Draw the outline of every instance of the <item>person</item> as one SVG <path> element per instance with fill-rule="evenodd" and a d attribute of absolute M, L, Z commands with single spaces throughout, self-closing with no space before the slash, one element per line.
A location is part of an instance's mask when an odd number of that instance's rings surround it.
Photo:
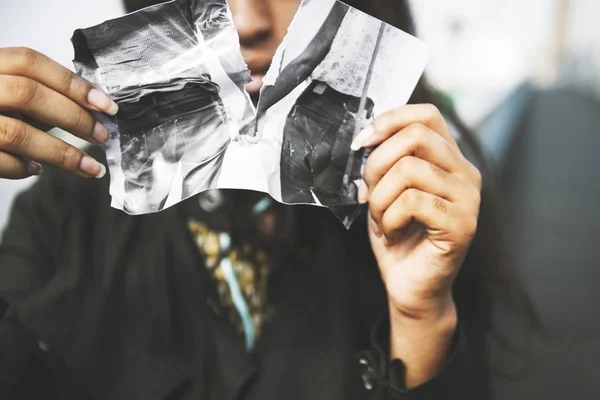
<path fill-rule="evenodd" d="M 271 399 L 483 399 L 489 393 L 486 357 L 487 335 L 493 332 L 492 305 L 503 300 L 520 309 L 525 321 L 536 322 L 529 301 L 502 256 L 490 188 L 473 135 L 463 128 L 461 146 L 475 155 L 469 162 L 449 130 L 447 119 L 462 127 L 452 110 L 439 100 L 424 80 L 420 83 L 409 105 L 382 114 L 355 139 L 354 147 L 377 147 L 367 159 L 361 196 L 369 212 L 348 231 L 325 209 L 306 206 L 289 207 L 265 201 L 263 195 L 247 192 L 218 192 L 213 196 L 200 196 L 157 214 L 130 216 L 111 208 L 101 151 L 94 147 L 83 152 L 43 132 L 44 126 L 57 126 L 94 143 L 106 142 L 107 133 L 89 111 L 118 112 L 113 101 L 85 80 L 33 50 L 3 47 L 0 58 L 0 177 L 16 179 L 42 174 L 37 184 L 17 198 L 0 247 L 0 294 L 10 305 L 0 325 L 0 397 L 14 399 Z M 244 54 L 255 81 L 247 89 L 256 99 L 261 79 L 298 6 L 298 0 L 228 0 Z M 415 32 L 406 1 L 356 1 L 347 3 L 410 32 Z M 143 0 L 127 0 L 129 12 L 152 2 Z"/>

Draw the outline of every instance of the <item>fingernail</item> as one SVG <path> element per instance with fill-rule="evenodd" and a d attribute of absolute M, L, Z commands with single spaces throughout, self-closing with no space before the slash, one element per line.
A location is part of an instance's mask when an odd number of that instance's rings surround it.
<path fill-rule="evenodd" d="M 357 151 L 361 149 L 364 145 L 370 139 L 374 136 L 375 132 L 373 125 L 369 125 L 360 132 L 353 141 L 351 145 L 351 150 L 353 151 Z"/>
<path fill-rule="evenodd" d="M 92 89 L 88 95 L 88 100 L 89 104 L 101 111 L 102 111 L 111 116 L 115 116 L 118 111 L 118 105 L 107 95 L 101 91 L 97 89 Z"/>
<path fill-rule="evenodd" d="M 103 164 L 100 163 L 94 159 L 89 156 L 84 155 L 80 162 L 80 171 L 88 176 L 93 177 L 99 179 L 103 177 L 106 173 L 106 169 Z"/>
<path fill-rule="evenodd" d="M 368 199 L 367 200 L 368 192 L 368 188 L 364 180 L 360 180 L 358 186 L 358 200 L 360 204 L 364 204 L 367 203 Z"/>
<path fill-rule="evenodd" d="M 95 141 L 101 143 L 105 143 L 109 138 L 109 133 L 107 128 L 99 122 L 96 122 L 94 127 L 93 134 L 92 136 Z"/>
<path fill-rule="evenodd" d="M 28 174 L 33 175 L 41 175 L 43 171 L 43 169 L 42 165 L 34 161 L 29 160 L 27 163 L 27 170 Z"/>

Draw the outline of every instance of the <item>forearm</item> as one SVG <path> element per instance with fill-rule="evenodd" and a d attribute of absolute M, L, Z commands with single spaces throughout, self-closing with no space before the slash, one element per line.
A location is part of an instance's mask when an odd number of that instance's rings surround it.
<path fill-rule="evenodd" d="M 403 380 L 406 388 L 409 389 L 420 385 L 432 379 L 446 363 L 457 327 L 457 312 L 452 300 L 446 302 L 431 314 L 415 316 L 404 313 L 390 306 L 390 359 L 400 359 L 404 366 L 404 375 Z"/>

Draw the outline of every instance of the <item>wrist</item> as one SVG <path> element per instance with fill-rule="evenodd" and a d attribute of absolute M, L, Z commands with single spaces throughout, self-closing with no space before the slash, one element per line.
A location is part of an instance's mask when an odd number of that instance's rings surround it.
<path fill-rule="evenodd" d="M 419 308 L 419 312 L 415 313 L 412 309 L 408 312 L 404 309 L 400 309 L 390 303 L 390 359 L 400 359 L 404 366 L 404 383 L 407 388 L 415 387 L 431 379 L 447 361 L 458 324 L 458 318 L 455 303 L 451 299 L 439 302 L 435 307 L 427 308 Z"/>
<path fill-rule="evenodd" d="M 419 305 L 410 307 L 403 305 L 399 306 L 390 302 L 389 306 L 390 314 L 390 326 L 392 330 L 392 334 L 398 332 L 405 336 L 414 331 L 416 336 L 426 332 L 428 335 L 437 334 L 444 336 L 452 336 L 454 333 L 458 324 L 458 315 L 454 301 L 451 294 L 438 299 L 431 299 L 417 303 Z"/>

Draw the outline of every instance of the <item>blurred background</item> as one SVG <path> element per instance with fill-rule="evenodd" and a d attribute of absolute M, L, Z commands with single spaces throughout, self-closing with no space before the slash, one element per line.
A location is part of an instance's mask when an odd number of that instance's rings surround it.
<path fill-rule="evenodd" d="M 597 310 L 600 303 L 600 214 L 600 170 L 597 165 L 600 142 L 600 26 L 597 21 L 600 11 L 599 0 L 456 0 L 448 2 L 429 0 L 412 0 L 420 36 L 431 46 L 429 76 L 434 84 L 450 96 L 464 120 L 479 133 L 482 143 L 495 171 L 502 215 L 508 226 L 504 235 L 510 256 L 533 299 L 548 333 L 527 343 L 533 363 L 520 376 L 494 381 L 494 391 L 496 399 L 563 399 L 573 396 L 579 399 L 600 399 L 600 314 Z M 495 317 L 502 330 L 514 332 L 511 319 L 499 311 Z M 513 360 L 498 358 L 495 365 L 517 367 Z"/>
<path fill-rule="evenodd" d="M 570 395 L 582 399 L 600 398 L 600 368 L 596 364 L 600 358 L 600 313 L 595 310 L 600 304 L 600 212 L 600 170 L 596 163 L 600 140 L 600 26 L 597 21 L 600 11 L 600 0 L 453 0 L 412 0 L 419 34 L 430 47 L 429 77 L 434 85 L 449 96 L 468 125 L 477 130 L 489 159 L 499 192 L 503 219 L 509 223 L 505 238 L 513 262 L 524 279 L 549 333 L 533 341 L 530 349 L 536 365 L 521 379 L 498 379 L 494 385 L 497 399 L 563 399 Z M 44 1 L 38 0 L 0 0 L 0 46 L 30 46 L 71 67 L 72 50 L 69 40 L 74 29 L 92 25 L 123 13 L 120 0 L 104 0 L 101 5 L 78 0 Z M 2 180 L 0 184 L 0 228 L 4 225 L 14 196 L 33 180 L 14 182 Z M 510 318 L 499 317 L 499 323 L 510 331 Z"/>

